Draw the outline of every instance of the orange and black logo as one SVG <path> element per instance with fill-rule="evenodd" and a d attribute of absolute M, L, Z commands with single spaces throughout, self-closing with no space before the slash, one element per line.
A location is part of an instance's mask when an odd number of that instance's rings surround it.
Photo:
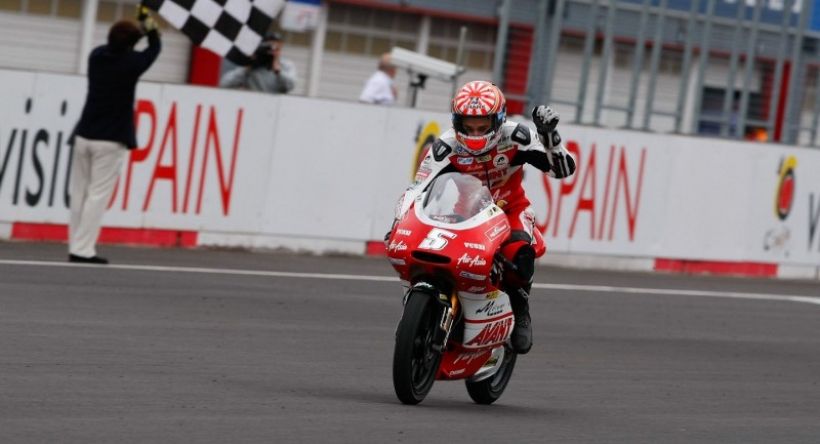
<path fill-rule="evenodd" d="M 797 165 L 797 160 L 795 156 L 789 156 L 782 159 L 781 160 L 778 170 L 779 177 L 777 191 L 775 198 L 775 213 L 779 220 L 783 221 L 789 216 L 794 202 L 796 181 L 795 174 L 795 169 Z"/>

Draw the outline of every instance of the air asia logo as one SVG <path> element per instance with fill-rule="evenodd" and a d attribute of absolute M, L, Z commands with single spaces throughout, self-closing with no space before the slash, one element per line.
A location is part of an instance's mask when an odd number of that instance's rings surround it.
<path fill-rule="evenodd" d="M 391 251 L 402 251 L 407 250 L 407 245 L 402 241 L 396 242 L 394 241 L 389 244 L 388 250 Z"/>
<path fill-rule="evenodd" d="M 487 261 L 478 255 L 471 257 L 468 253 L 464 253 L 458 260 L 457 265 L 465 264 L 471 267 L 477 266 L 481 266 L 486 265 Z"/>
<path fill-rule="evenodd" d="M 795 156 L 788 156 L 781 159 L 777 170 L 778 180 L 777 189 L 774 201 L 774 209 L 775 217 L 781 222 L 777 226 L 767 231 L 764 236 L 763 247 L 764 251 L 769 251 L 781 253 L 788 258 L 789 252 L 789 245 L 791 237 L 791 231 L 785 223 L 791 212 L 795 198 L 796 184 L 796 176 L 795 172 L 797 165 L 797 160 Z"/>

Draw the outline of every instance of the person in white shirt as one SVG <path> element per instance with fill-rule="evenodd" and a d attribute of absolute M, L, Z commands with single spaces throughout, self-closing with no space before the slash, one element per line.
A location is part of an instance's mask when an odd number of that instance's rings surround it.
<path fill-rule="evenodd" d="M 389 53 L 385 53 L 380 58 L 377 71 L 371 75 L 365 84 L 359 98 L 360 102 L 384 105 L 392 105 L 396 102 L 397 96 L 397 91 L 393 80 L 396 74 L 396 67 L 392 64 Z"/>

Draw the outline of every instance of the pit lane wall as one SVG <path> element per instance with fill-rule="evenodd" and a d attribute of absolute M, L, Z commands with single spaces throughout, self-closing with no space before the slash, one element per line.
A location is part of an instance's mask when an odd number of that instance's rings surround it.
<path fill-rule="evenodd" d="M 422 146 L 449 126 L 447 114 L 333 101 L 141 82 L 137 90 L 136 118 L 140 148 L 131 152 L 106 213 L 101 241 L 191 246 L 202 245 L 362 253 L 383 248 L 378 242 L 391 223 L 395 201 L 410 181 Z M 562 123 L 561 130 L 568 149 L 577 157 L 579 168 L 575 177 L 557 182 L 528 169 L 525 183 L 550 251 L 543 261 L 567 265 L 695 271 L 706 265 L 747 274 L 818 278 L 820 255 L 820 150 L 585 127 Z M 83 77 L 0 69 L 0 238 L 65 240 L 68 216 L 69 136 L 80 113 L 87 87 Z"/>

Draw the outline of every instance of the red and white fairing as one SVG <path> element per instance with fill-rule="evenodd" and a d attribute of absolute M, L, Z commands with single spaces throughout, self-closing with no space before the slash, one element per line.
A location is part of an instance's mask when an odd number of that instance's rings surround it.
<path fill-rule="evenodd" d="M 413 285 L 425 277 L 440 276 L 454 284 L 464 324 L 463 340 L 457 343 L 451 339 L 443 355 L 437 379 L 459 379 L 473 377 L 484 368 L 503 357 L 503 344 L 508 341 L 513 329 L 514 319 L 508 295 L 496 287 L 492 272 L 495 253 L 510 234 L 510 226 L 505 214 L 493 201 L 488 189 L 474 176 L 456 173 L 447 173 L 438 178 L 431 188 L 417 196 L 397 222 L 386 244 L 388 259 L 406 284 Z"/>

